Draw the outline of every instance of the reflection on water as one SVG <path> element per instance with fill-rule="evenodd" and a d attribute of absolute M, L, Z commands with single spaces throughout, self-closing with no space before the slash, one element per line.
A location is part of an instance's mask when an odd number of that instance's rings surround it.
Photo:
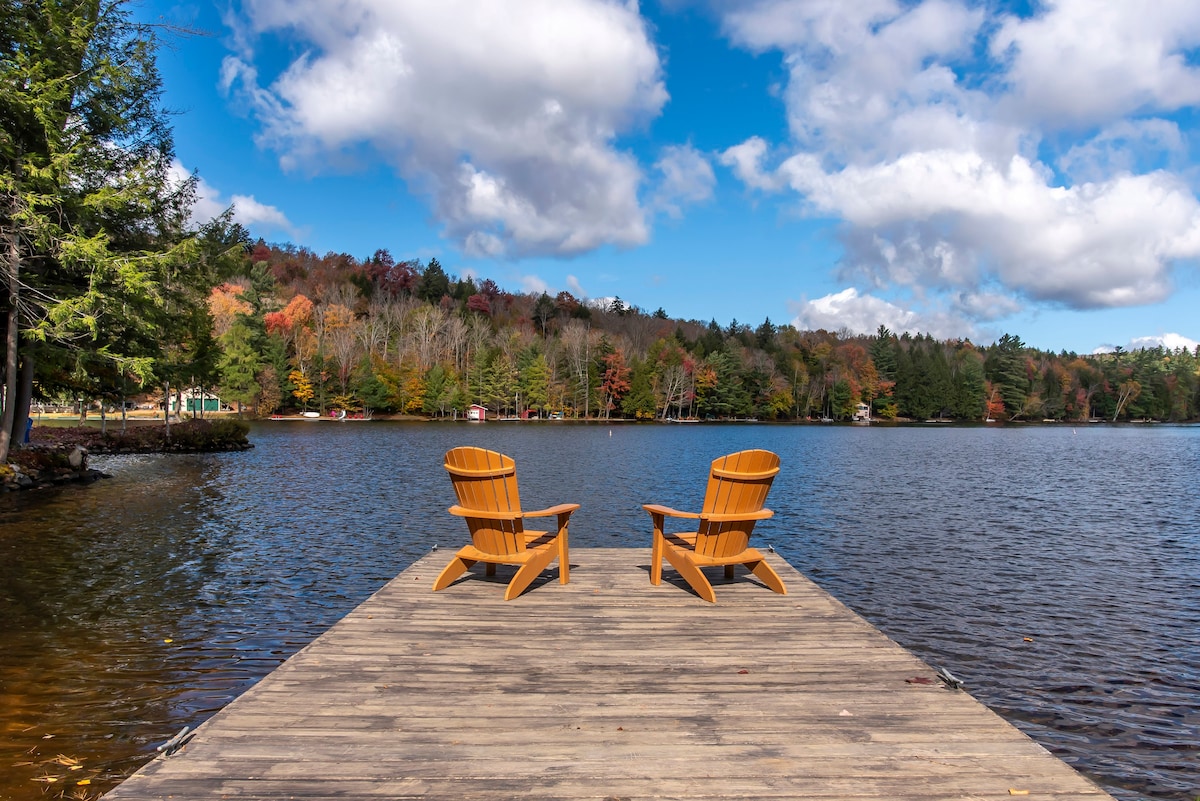
<path fill-rule="evenodd" d="M 1200 432 L 1193 428 L 826 428 L 783 426 L 605 426 L 337 423 L 264 423 L 252 431 L 253 452 L 204 456 L 95 458 L 114 478 L 92 485 L 0 499 L 0 800 L 96 794 L 134 770 L 179 728 L 201 722 L 437 543 L 454 546 L 464 534 L 445 512 L 451 494 L 440 457 L 451 446 L 477 443 L 515 456 L 527 506 L 581 502 L 571 524 L 573 546 L 648 546 L 648 523 L 641 502 L 698 507 L 710 459 L 749 446 L 779 451 L 784 466 L 769 499 L 778 516 L 761 526 L 761 539 L 920 657 L 965 679 L 975 695 L 1120 798 L 1194 799 L 1200 792 L 1195 766 L 1200 748 L 1200 516 L 1193 481 L 1200 463 Z"/>

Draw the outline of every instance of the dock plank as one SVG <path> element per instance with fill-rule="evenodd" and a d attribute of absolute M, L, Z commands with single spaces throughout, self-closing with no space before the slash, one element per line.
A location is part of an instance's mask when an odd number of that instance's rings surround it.
<path fill-rule="evenodd" d="M 1010 790 L 1029 790 L 1029 798 L 1102 801 L 1110 796 L 964 692 L 909 681 L 935 672 L 773 554 L 768 557 L 790 588 L 787 596 L 775 595 L 746 574 L 713 580 L 719 603 L 707 605 L 666 571 L 661 587 L 648 584 L 649 549 L 575 549 L 569 585 L 559 585 L 553 569 L 515 602 L 502 601 L 506 570 L 491 578 L 475 571 L 439 594 L 429 587 L 450 554 L 436 552 L 415 563 L 319 638 L 206 722 L 178 754 L 154 760 L 107 795 L 114 801 L 161 799 L 547 798 L 576 799 L 949 799 L 1010 799 Z"/>

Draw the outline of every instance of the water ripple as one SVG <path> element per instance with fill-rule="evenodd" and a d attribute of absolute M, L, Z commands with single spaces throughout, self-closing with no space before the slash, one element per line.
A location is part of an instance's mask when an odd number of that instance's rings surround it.
<path fill-rule="evenodd" d="M 1200 792 L 1195 768 L 1200 742 L 1200 518 L 1193 480 L 1200 465 L 1200 431 L 1187 427 L 991 428 L 830 428 L 779 426 L 610 426 L 272 423 L 255 427 L 253 452 L 195 457 L 110 457 L 97 461 L 115 477 L 99 486 L 0 502 L 0 764 L 34 763 L 0 782 L 0 798 L 40 797 L 30 772 L 52 772 L 56 753 L 80 758 L 99 788 L 113 783 L 184 725 L 194 725 L 225 705 L 432 547 L 462 541 L 461 523 L 444 513 L 452 497 L 440 456 L 456 444 L 477 444 L 514 455 L 527 509 L 571 500 L 584 506 L 572 519 L 572 545 L 646 547 L 649 533 L 644 501 L 698 508 L 710 459 L 741 448 L 764 447 L 780 452 L 784 466 L 769 501 L 777 516 L 761 526 L 758 537 L 900 643 L 967 680 L 972 693 L 1119 798 L 1194 799 Z"/>

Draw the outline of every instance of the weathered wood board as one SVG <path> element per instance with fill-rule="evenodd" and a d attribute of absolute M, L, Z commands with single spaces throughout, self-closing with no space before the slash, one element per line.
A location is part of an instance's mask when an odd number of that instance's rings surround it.
<path fill-rule="evenodd" d="M 560 585 L 553 567 L 514 602 L 501 600 L 512 568 L 484 578 L 481 565 L 448 589 L 433 594 L 430 584 L 452 554 L 439 551 L 422 558 L 323 635 L 201 726 L 181 752 L 154 760 L 105 797 L 114 801 L 153 799 L 357 798 L 496 799 L 993 799 L 1014 797 L 1103 800 L 1109 795 L 965 693 L 906 680 L 935 672 L 772 554 L 769 558 L 790 591 L 777 596 L 741 570 L 731 582 L 712 570 L 717 605 L 701 601 L 668 567 L 659 587 L 648 584 L 649 549 L 573 549 L 569 585 Z"/>

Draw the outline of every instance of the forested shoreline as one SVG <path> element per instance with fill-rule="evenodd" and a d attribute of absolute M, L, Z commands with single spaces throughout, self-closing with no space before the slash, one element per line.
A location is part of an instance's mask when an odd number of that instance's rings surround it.
<path fill-rule="evenodd" d="M 1019 420 L 1194 420 L 1200 400 L 1197 353 L 1162 348 L 1086 356 L 1040 351 L 1007 334 L 989 346 L 891 332 L 881 326 L 873 335 L 800 330 L 766 320 L 757 325 L 676 320 L 661 308 L 651 313 L 618 299 L 592 303 L 567 293 L 510 293 L 489 279 L 449 276 L 438 261 L 396 261 L 383 249 L 362 260 L 343 253 L 319 256 L 301 247 L 247 242 L 209 296 L 212 342 L 202 336 L 187 350 L 202 356 L 193 378 L 260 414 L 300 410 L 459 416 L 473 403 L 501 416 L 561 416 L 565 419 L 852 419 L 861 402 L 876 419 Z"/>
<path fill-rule="evenodd" d="M 254 241 L 229 210 L 199 226 L 192 220 L 197 180 L 175 175 L 172 135 L 155 60 L 159 29 L 133 21 L 123 0 L 92 0 L 69 4 L 10 4 L 0 19 L 0 237 L 4 268 L 0 289 L 4 405 L 0 423 L 0 465 L 23 440 L 31 402 L 123 407 L 130 398 L 179 410 L 184 390 L 213 392 L 248 415 L 341 411 L 358 416 L 406 414 L 455 419 L 475 403 L 500 416 L 652 420 L 942 419 L 967 421 L 1132 420 L 1192 421 L 1200 417 L 1199 353 L 1162 348 L 1098 355 L 1042 352 L 1008 333 L 988 346 L 879 329 L 874 334 L 798 330 L 788 325 L 672 319 L 662 307 L 652 312 L 620 301 L 507 291 L 491 278 L 449 275 L 438 261 L 396 260 L 383 248 L 368 256 L 318 255 L 301 246 Z M 719 287 L 713 287 L 713 317 L 720 316 Z"/>

